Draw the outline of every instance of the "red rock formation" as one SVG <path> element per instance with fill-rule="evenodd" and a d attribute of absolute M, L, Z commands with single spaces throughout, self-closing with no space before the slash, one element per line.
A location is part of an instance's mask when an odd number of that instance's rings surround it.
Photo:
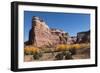
<path fill-rule="evenodd" d="M 50 29 L 43 20 L 38 17 L 33 17 L 32 20 L 32 27 L 29 33 L 29 39 L 28 44 L 29 44 L 39 47 L 45 46 L 49 47 L 59 44 L 63 43 L 62 44 L 66 43 L 68 34 L 61 30 L 55 29 Z"/>
<path fill-rule="evenodd" d="M 81 32 L 77 34 L 77 37 L 70 37 L 67 32 L 66 34 L 64 31 L 57 29 L 52 28 L 52 29 L 48 27 L 46 23 L 41 19 L 39 17 L 33 16 L 32 21 L 32 28 L 30 30 L 29 35 L 29 39 L 26 43 L 25 41 L 25 45 L 33 45 L 39 47 L 53 47 L 57 45 L 58 44 L 70 44 L 81 43 L 90 42 L 90 32 Z"/>

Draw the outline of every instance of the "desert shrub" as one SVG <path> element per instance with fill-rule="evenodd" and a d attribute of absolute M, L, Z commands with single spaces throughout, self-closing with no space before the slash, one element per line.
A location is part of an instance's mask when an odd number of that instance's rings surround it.
<path fill-rule="evenodd" d="M 76 53 L 76 51 L 77 49 L 90 48 L 90 43 L 84 43 L 82 44 L 61 44 L 57 45 L 55 51 L 70 51 L 72 54 L 73 55 L 77 54 Z"/>
<path fill-rule="evenodd" d="M 25 55 L 33 55 L 33 59 L 38 60 L 41 56 L 42 58 L 42 54 L 43 54 L 41 50 L 39 48 L 31 46 L 27 46 L 29 47 L 25 47 L 24 50 Z"/>
<path fill-rule="evenodd" d="M 80 49 L 81 47 L 81 45 L 79 44 L 72 44 L 72 49 Z"/>
<path fill-rule="evenodd" d="M 56 60 L 60 60 L 67 59 L 65 60 L 72 59 L 72 56 L 70 51 L 64 51 L 60 53 L 59 53 L 55 56 Z"/>
<path fill-rule="evenodd" d="M 40 52 L 40 49 L 36 47 L 32 47 L 28 46 L 29 47 L 25 47 L 24 50 L 25 55 L 32 55 L 38 52 Z"/>
<path fill-rule="evenodd" d="M 77 49 L 73 48 L 69 50 L 71 53 L 71 55 L 75 55 L 76 54 L 76 50 Z"/>
<path fill-rule="evenodd" d="M 40 57 L 42 57 L 42 53 L 40 52 L 36 53 L 34 53 L 33 57 L 35 60 L 39 60 Z"/>
<path fill-rule="evenodd" d="M 57 45 L 56 50 L 59 51 L 65 51 L 69 50 L 73 48 L 75 49 L 79 49 L 80 47 L 80 45 L 78 44 L 59 44 L 61 45 Z"/>
<path fill-rule="evenodd" d="M 81 45 L 82 44 L 59 44 L 61 45 L 57 45 L 56 50 L 57 51 L 66 51 L 72 49 L 78 49 L 82 48 Z"/>
<path fill-rule="evenodd" d="M 55 56 L 56 60 L 62 60 L 63 58 L 63 54 L 61 53 L 59 53 Z"/>
<path fill-rule="evenodd" d="M 65 55 L 66 55 L 66 51 L 62 51 L 62 54 Z"/>
<path fill-rule="evenodd" d="M 90 48 L 90 43 L 85 43 L 87 44 L 81 44 L 81 48 Z"/>
<path fill-rule="evenodd" d="M 68 53 L 72 54 L 71 53 L 70 51 L 64 51 L 62 52 L 61 52 L 64 56 Z"/>
<path fill-rule="evenodd" d="M 61 45 L 57 45 L 56 50 L 57 51 L 61 51 L 66 49 L 64 48 L 66 48 L 64 44 L 59 44 Z"/>
<path fill-rule="evenodd" d="M 73 54 L 71 55 L 75 55 L 78 49 L 81 49 L 90 48 L 90 44 L 85 43 L 83 44 L 73 44 L 70 50 L 69 48 L 69 51 Z"/>
<path fill-rule="evenodd" d="M 66 60 L 73 59 L 71 53 L 70 52 L 66 52 L 65 58 Z"/>
<path fill-rule="evenodd" d="M 59 44 L 58 46 L 57 44 L 56 51 L 65 51 L 70 49 L 72 47 L 70 45 L 66 44 Z"/>
<path fill-rule="evenodd" d="M 69 60 L 67 59 L 72 59 L 72 53 L 69 51 L 64 51 L 62 52 L 64 59 Z"/>
<path fill-rule="evenodd" d="M 72 48 L 68 50 L 71 52 L 71 55 L 75 55 L 76 54 L 76 50 L 81 48 L 80 44 L 72 44 L 71 47 Z"/>

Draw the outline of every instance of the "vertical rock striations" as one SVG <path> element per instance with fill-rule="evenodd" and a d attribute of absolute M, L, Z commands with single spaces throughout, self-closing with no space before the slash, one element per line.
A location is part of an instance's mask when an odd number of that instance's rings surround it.
<path fill-rule="evenodd" d="M 50 29 L 43 20 L 38 17 L 33 16 L 32 21 L 32 27 L 29 33 L 29 39 L 28 43 L 35 46 L 40 47 L 41 47 L 45 46 L 46 48 L 46 46 L 49 47 L 53 46 L 57 44 L 61 44 L 62 43 L 63 44 L 67 42 L 67 35 L 69 34 L 64 32 L 64 31 L 56 29 Z"/>

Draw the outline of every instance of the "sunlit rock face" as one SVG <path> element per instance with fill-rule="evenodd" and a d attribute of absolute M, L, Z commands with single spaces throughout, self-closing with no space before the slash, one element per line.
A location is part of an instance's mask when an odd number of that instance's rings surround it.
<path fill-rule="evenodd" d="M 52 46 L 59 44 L 63 44 L 67 42 L 67 39 L 68 33 L 65 33 L 64 31 L 57 29 L 52 29 L 54 28 L 50 29 L 47 24 L 43 21 L 44 20 L 38 17 L 33 16 L 32 21 L 32 27 L 29 33 L 29 39 L 28 43 L 38 47 L 47 46 L 49 47 Z"/>
<path fill-rule="evenodd" d="M 54 47 L 59 44 L 68 44 L 83 43 L 90 42 L 90 31 L 82 32 L 77 33 L 77 36 L 71 37 L 73 36 L 68 36 L 70 35 L 66 32 L 65 32 L 62 30 L 57 29 L 53 28 L 49 28 L 49 27 L 44 20 L 36 16 L 33 16 L 32 19 L 32 23 L 31 28 L 29 32 L 29 40 L 25 42 L 25 45 L 33 45 L 37 47 Z M 55 25 L 57 25 L 56 23 Z"/>

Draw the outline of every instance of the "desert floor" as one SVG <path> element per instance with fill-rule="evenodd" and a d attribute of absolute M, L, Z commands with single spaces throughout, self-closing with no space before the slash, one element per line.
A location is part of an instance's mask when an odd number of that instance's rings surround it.
<path fill-rule="evenodd" d="M 30 62 L 34 61 L 32 62 L 37 61 L 52 61 L 56 60 L 55 56 L 59 53 L 61 52 L 54 52 L 52 53 L 43 53 L 42 58 L 41 56 L 38 60 L 34 60 L 33 55 L 25 55 L 24 58 L 24 62 Z M 86 59 L 90 58 L 90 48 L 86 48 L 88 49 L 80 49 L 76 50 L 76 54 L 74 55 L 72 55 L 72 59 L 68 59 L 70 60 L 81 59 Z M 64 60 L 64 59 L 65 58 L 61 59 Z"/>

